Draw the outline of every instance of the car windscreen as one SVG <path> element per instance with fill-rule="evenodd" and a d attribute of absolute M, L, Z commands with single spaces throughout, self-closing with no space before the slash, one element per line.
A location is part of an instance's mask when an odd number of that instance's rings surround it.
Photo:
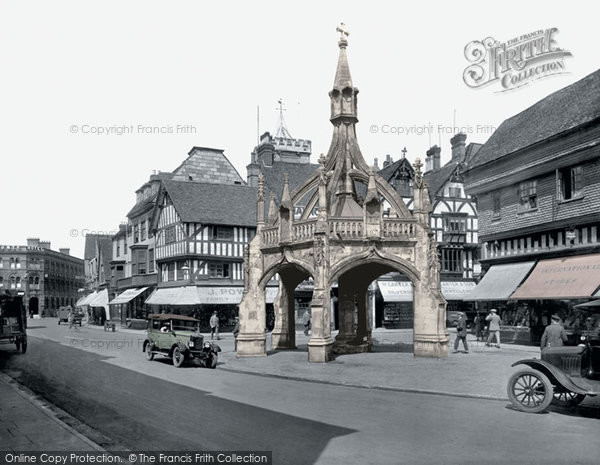
<path fill-rule="evenodd" d="M 177 330 L 192 331 L 196 331 L 198 323 L 193 321 L 179 320 L 171 320 L 172 324 L 172 328 L 175 332 Z"/>

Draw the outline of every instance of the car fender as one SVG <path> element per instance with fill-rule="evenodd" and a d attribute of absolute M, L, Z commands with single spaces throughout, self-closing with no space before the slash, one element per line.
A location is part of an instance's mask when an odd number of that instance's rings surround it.
<path fill-rule="evenodd" d="M 563 372 L 558 368 L 542 360 L 536 359 L 526 359 L 514 363 L 510 366 L 514 367 L 518 365 L 526 365 L 541 372 L 547 376 L 553 384 L 558 385 L 567 390 L 578 394 L 589 395 L 595 395 L 596 393 L 580 387 L 573 382 L 570 377 Z"/>

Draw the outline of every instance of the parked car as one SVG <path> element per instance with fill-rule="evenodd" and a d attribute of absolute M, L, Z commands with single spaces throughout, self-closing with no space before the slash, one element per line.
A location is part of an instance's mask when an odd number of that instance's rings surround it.
<path fill-rule="evenodd" d="M 218 345 L 204 339 L 203 335 L 199 331 L 199 320 L 188 316 L 169 314 L 152 314 L 148 316 L 147 336 L 142 347 L 148 361 L 152 361 L 155 355 L 161 355 L 171 358 L 175 367 L 180 367 L 185 362 L 196 362 L 205 367 L 216 369 L 218 358 L 218 352 L 222 351 Z"/>
<path fill-rule="evenodd" d="M 67 306 L 62 306 L 64 307 L 60 307 L 57 314 L 58 318 L 58 322 L 59 326 L 62 322 L 68 323 L 68 317 L 71 307 Z M 74 310 L 73 323 L 82 326 L 83 313 L 82 311 L 76 309 Z"/>
<path fill-rule="evenodd" d="M 23 305 L 21 296 L 12 296 L 8 294 L 2 294 L 0 297 L 0 343 L 15 343 L 17 351 L 21 350 L 24 354 L 27 349 L 26 318 L 25 309 Z"/>
<path fill-rule="evenodd" d="M 507 391 L 511 403 L 518 409 L 525 412 L 534 413 L 544 412 L 552 403 L 561 406 L 575 406 L 582 402 L 586 396 L 595 396 L 600 394 L 600 339 L 596 331 L 580 334 L 580 344 L 576 346 L 563 346 L 543 348 L 540 359 L 529 359 L 516 362 L 511 366 L 524 365 L 528 367 L 519 371 L 512 375 L 508 382 Z M 600 313 L 600 307 L 590 307 L 591 312 Z"/>

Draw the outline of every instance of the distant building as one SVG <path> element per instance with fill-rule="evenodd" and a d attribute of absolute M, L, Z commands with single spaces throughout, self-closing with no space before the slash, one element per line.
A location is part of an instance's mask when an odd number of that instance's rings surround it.
<path fill-rule="evenodd" d="M 184 182 L 237 185 L 241 186 L 246 185 L 244 181 L 224 154 L 223 150 L 203 147 L 193 147 L 184 161 L 172 172 L 160 172 L 152 174 L 147 182 L 136 191 L 136 203 L 127 214 L 127 222 L 119 227 L 119 232 L 112 237 L 111 279 L 114 284 L 114 291 L 110 297 L 111 320 L 119 321 L 124 325 L 129 326 L 133 324 L 144 325 L 144 320 L 148 310 L 144 302 L 157 287 L 159 280 L 154 233 L 151 228 L 152 216 L 155 209 L 161 182 L 165 180 Z M 195 203 L 202 202 L 201 198 L 189 200 Z"/>
<path fill-rule="evenodd" d="M 473 308 L 462 300 L 475 286 L 475 277 L 479 274 L 478 257 L 478 231 L 477 208 L 475 199 L 464 191 L 463 171 L 466 164 L 483 145 L 476 143 L 465 144 L 466 134 L 457 134 L 451 139 L 452 156 L 449 162 L 441 167 L 441 149 L 435 145 L 426 152 L 424 178 L 428 184 L 432 208 L 430 219 L 430 225 L 439 249 L 441 269 L 440 273 L 442 292 L 447 302 L 447 312 L 462 311 L 469 313 Z M 378 280 L 379 291 L 375 305 L 375 326 L 410 328 L 413 323 L 413 293 L 412 284 L 398 273 L 392 273 Z M 414 170 L 404 155 L 395 162 L 388 154 L 379 173 L 401 195 L 408 208 L 412 210 Z M 390 212 L 384 208 L 384 216 Z"/>
<path fill-rule="evenodd" d="M 600 294 L 600 69 L 583 79 L 548 96 L 520 113 L 505 120 L 469 162 L 465 177 L 465 187 L 468 195 L 477 196 L 479 219 L 479 240 L 481 244 L 481 265 L 485 275 L 469 298 L 479 303 L 482 309 L 498 308 L 505 324 L 503 337 L 536 344 L 552 313 L 559 313 L 568 324 L 576 320 L 572 305 Z"/>
<path fill-rule="evenodd" d="M 69 249 L 64 248 L 57 251 L 51 250 L 51 242 L 41 241 L 37 238 L 27 238 L 27 245 L 0 245 L 0 293 L 9 292 L 14 295 L 22 295 L 25 306 L 29 313 L 35 315 L 43 312 L 47 315 L 54 314 L 60 306 L 74 305 L 78 297 L 78 291 L 84 286 L 84 263 L 82 259 L 71 256 Z"/>

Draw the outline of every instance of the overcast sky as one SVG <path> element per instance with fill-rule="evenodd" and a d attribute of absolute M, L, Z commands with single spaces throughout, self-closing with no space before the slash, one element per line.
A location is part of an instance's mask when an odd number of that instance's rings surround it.
<path fill-rule="evenodd" d="M 0 3 L 0 61 L 1 168 L 0 191 L 3 199 L 0 244 L 25 244 L 27 236 L 52 241 L 52 248 L 70 247 L 73 254 L 82 257 L 86 231 L 114 232 L 136 200 L 134 193 L 154 170 L 171 171 L 182 162 L 193 145 L 221 148 L 245 180 L 251 150 L 257 141 L 257 105 L 260 109 L 260 132 L 277 130 L 277 100 L 282 97 L 286 107 L 285 118 L 292 137 L 312 139 L 313 161 L 328 148 L 331 135 L 328 94 L 333 83 L 338 53 L 336 26 L 343 21 L 350 32 L 348 54 L 354 85 L 360 89 L 358 139 L 367 163 L 390 154 L 396 160 L 406 146 L 408 159 L 423 158 L 428 146 L 441 143 L 443 163 L 449 159 L 453 121 L 468 133 L 467 142 L 486 142 L 494 127 L 547 95 L 600 69 L 596 18 L 588 4 L 576 2 L 416 2 L 197 2 L 107 1 L 48 2 L 4 1 Z M 491 37 L 503 42 L 530 32 L 556 27 L 556 44 L 574 55 L 565 60 L 565 72 L 505 93 L 497 83 L 476 90 L 466 86 L 462 73 L 469 64 L 463 53 L 468 42 Z M 134 127 L 130 133 L 102 135 L 90 132 L 98 128 Z M 173 133 L 147 134 L 141 127 L 162 127 Z"/>

